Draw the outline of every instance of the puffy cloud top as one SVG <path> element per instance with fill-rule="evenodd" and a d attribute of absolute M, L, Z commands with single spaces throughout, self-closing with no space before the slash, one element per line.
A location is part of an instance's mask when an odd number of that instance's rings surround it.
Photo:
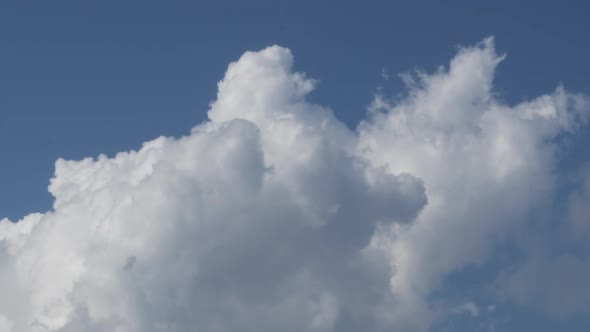
<path fill-rule="evenodd" d="M 56 201 L 51 212 L 30 215 L 15 223 L 5 219 L 0 222 L 0 332 L 55 331 L 378 331 L 387 329 L 426 330 L 449 313 L 466 311 L 478 317 L 478 306 L 466 298 L 452 305 L 445 299 L 431 300 L 450 273 L 485 261 L 499 242 L 508 240 L 530 221 L 536 207 L 551 202 L 559 180 L 555 173 L 560 135 L 574 135 L 588 120 L 588 101 L 584 96 L 571 94 L 559 86 L 554 93 L 511 107 L 493 97 L 494 68 L 502 61 L 490 38 L 473 47 L 463 48 L 446 68 L 432 74 L 407 75 L 408 94 L 396 104 L 378 95 L 365 122 L 352 132 L 329 109 L 307 102 L 305 96 L 316 87 L 315 81 L 292 71 L 293 57 L 289 50 L 275 45 L 258 52 L 247 52 L 236 62 L 230 64 L 208 113 L 210 120 L 193 128 L 189 136 L 178 138 L 161 137 L 143 144 L 139 150 L 77 161 L 57 160 L 49 188 Z M 507 280 L 504 295 L 526 304 L 531 293 L 519 286 L 532 268 L 528 265 Z M 579 201 L 587 191 L 575 192 L 571 205 L 573 224 L 581 225 Z M 582 299 L 567 308 L 567 313 L 589 309 Z"/>

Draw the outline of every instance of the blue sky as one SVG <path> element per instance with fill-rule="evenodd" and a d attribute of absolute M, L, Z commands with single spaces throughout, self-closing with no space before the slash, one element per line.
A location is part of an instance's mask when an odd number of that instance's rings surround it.
<path fill-rule="evenodd" d="M 492 97 L 501 104 L 513 106 L 554 92 L 559 83 L 570 93 L 590 94 L 589 5 L 582 1 L 481 1 L 227 1 L 106 1 L 88 3 L 77 1 L 28 2 L 6 1 L 0 3 L 0 150 L 2 157 L 0 201 L 0 216 L 15 221 L 32 212 L 50 211 L 55 198 L 48 192 L 49 179 L 54 175 L 56 159 L 76 160 L 105 154 L 112 159 L 118 152 L 141 149 L 142 143 L 162 135 L 177 137 L 190 134 L 193 127 L 206 120 L 211 101 L 219 100 L 212 111 L 218 122 L 233 113 L 218 94 L 217 82 L 223 80 L 229 63 L 239 60 L 243 53 L 277 45 L 290 49 L 294 58 L 294 70 L 318 81 L 314 90 L 301 92 L 309 103 L 332 109 L 336 118 L 354 131 L 361 120 L 367 120 L 366 137 L 387 137 L 377 120 L 366 115 L 376 95 L 388 97 L 384 112 L 396 110 L 395 103 L 409 95 L 399 74 L 419 70 L 434 75 L 461 51 L 493 35 L 495 46 L 481 46 L 483 57 L 494 47 L 498 57 L 507 56 L 495 69 Z M 588 195 L 581 173 L 590 157 L 586 149 L 590 134 L 586 125 L 573 137 L 563 134 L 565 142 L 556 148 L 563 154 L 547 168 L 531 169 L 530 177 L 557 174 L 556 189 L 548 193 L 553 209 L 523 210 L 524 220 L 517 230 L 481 232 L 478 236 L 511 239 L 482 249 L 481 257 L 463 258 L 440 268 L 445 275 L 438 285 L 435 277 L 426 282 L 428 303 L 456 303 L 456 313 L 439 320 L 432 311 L 431 331 L 587 331 L 590 327 L 589 309 L 569 310 L 572 315 L 552 315 L 530 303 L 550 298 L 512 290 L 530 274 L 547 266 L 573 266 L 573 275 L 584 275 L 587 266 L 569 260 L 570 255 L 588 263 L 588 248 L 582 239 L 571 240 L 568 226 L 553 222 L 571 213 L 585 220 L 590 212 L 581 207 Z M 382 156 L 369 156 L 371 162 L 392 162 L 384 151 Z M 409 198 L 399 206 L 412 206 L 407 215 L 420 214 Z M 571 306 L 589 307 L 590 299 L 582 298 Z M 412 174 L 429 184 L 429 172 Z M 541 205 L 542 198 L 522 204 Z M 494 191 L 489 197 L 503 204 Z M 530 155 L 546 161 L 543 153 Z M 471 304 L 476 304 L 477 314 L 471 314 Z M 325 167 L 342 162 L 328 160 Z M 2 308 L 0 304 L 0 332 L 2 328 Z M 559 141 L 562 137 L 558 134 L 549 139 Z M 545 256 L 557 258 L 547 264 Z M 531 152 L 523 144 L 522 153 Z M 500 285 L 505 278 L 510 286 Z M 531 226 L 530 221 L 542 220 Z"/>

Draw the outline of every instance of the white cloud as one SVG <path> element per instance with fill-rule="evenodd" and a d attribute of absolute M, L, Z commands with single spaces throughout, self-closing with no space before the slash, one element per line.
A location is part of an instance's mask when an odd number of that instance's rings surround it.
<path fill-rule="evenodd" d="M 466 302 L 456 307 L 454 311 L 457 313 L 467 313 L 473 317 L 475 317 L 479 316 L 479 309 L 477 305 L 475 303 L 471 302 Z"/>
<path fill-rule="evenodd" d="M 258 52 L 248 52 L 229 67 L 209 114 L 211 121 L 195 127 L 190 135 L 177 139 L 162 137 L 145 143 L 140 150 L 78 161 L 58 160 L 50 188 L 55 200 L 53 212 L 31 215 L 14 224 L 4 219 L 0 224 L 2 274 L 0 310 L 5 316 L 3 329 L 15 331 L 277 331 L 328 331 L 336 329 L 342 315 L 361 314 L 352 320 L 372 319 L 370 307 L 382 293 L 387 293 L 387 281 L 367 288 L 365 283 L 376 279 L 359 252 L 369 241 L 377 223 L 410 222 L 426 201 L 421 180 L 409 175 L 392 176 L 355 155 L 356 134 L 334 118 L 331 111 L 305 102 L 304 97 L 314 86 L 314 82 L 291 70 L 292 56 L 287 49 L 274 46 Z"/>
<path fill-rule="evenodd" d="M 381 107 L 372 111 L 371 118 L 360 126 L 360 148 L 375 166 L 383 165 L 393 174 L 410 173 L 424 180 L 428 202 L 414 223 L 405 228 L 395 225 L 377 234 L 373 244 L 387 251 L 392 269 L 391 287 L 399 309 L 388 312 L 394 322 L 423 322 L 425 317 L 435 317 L 446 310 L 432 306 L 427 299 L 441 286 L 447 275 L 469 265 L 481 264 L 499 242 L 504 240 L 530 219 L 534 210 L 549 205 L 555 191 L 556 137 L 575 130 L 587 116 L 587 102 L 584 97 L 568 93 L 560 86 L 555 92 L 515 106 L 509 106 L 495 98 L 492 87 L 494 70 L 504 57 L 496 54 L 492 39 L 487 39 L 476 46 L 462 49 L 451 62 L 448 70 L 442 69 L 431 75 L 422 73 L 407 79 L 409 91 L 408 97 L 396 104 L 386 104 L 381 96 L 375 104 Z"/>
<path fill-rule="evenodd" d="M 2 316 L 0 316 L 0 332 L 6 332 L 11 331 L 12 327 L 12 323 L 9 320 Z"/>
<path fill-rule="evenodd" d="M 558 88 L 554 93 L 511 107 L 495 100 L 492 90 L 493 71 L 502 58 L 495 53 L 491 38 L 481 44 L 461 50 L 448 69 L 407 79 L 410 94 L 396 105 L 381 96 L 374 102 L 370 117 L 355 133 L 335 118 L 329 109 L 306 102 L 305 97 L 315 86 L 315 81 L 291 70 L 293 58 L 289 50 L 275 46 L 256 52 L 248 52 L 229 67 L 208 112 L 210 120 L 193 128 L 190 135 L 176 139 L 161 137 L 145 143 L 140 150 L 78 161 L 59 160 L 49 189 L 56 200 L 52 212 L 30 215 L 15 223 L 3 219 L 0 225 L 0 331 L 227 331 L 376 331 L 399 327 L 405 330 L 427 330 L 436 319 L 453 311 L 433 304 L 429 299 L 450 272 L 484 261 L 497 243 L 525 222 L 531 209 L 550 200 L 554 189 L 555 136 L 574 131 L 583 120 L 584 98 Z M 477 314 L 472 305 L 463 309 Z"/>

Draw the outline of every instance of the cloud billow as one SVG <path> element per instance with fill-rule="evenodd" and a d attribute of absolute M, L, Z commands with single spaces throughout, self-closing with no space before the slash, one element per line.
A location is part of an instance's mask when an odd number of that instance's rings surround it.
<path fill-rule="evenodd" d="M 430 301 L 450 273 L 484 261 L 501 241 L 510 241 L 530 220 L 531 211 L 550 204 L 560 179 L 555 173 L 559 135 L 574 135 L 588 120 L 588 99 L 559 88 L 553 93 L 510 107 L 493 97 L 493 73 L 504 57 L 497 55 L 491 38 L 475 46 L 461 49 L 447 70 L 407 77 L 408 95 L 394 104 L 385 96 L 377 96 L 365 121 L 354 131 L 339 121 L 329 109 L 307 102 L 304 97 L 316 87 L 316 81 L 292 70 L 293 57 L 289 49 L 273 46 L 257 52 L 248 52 L 228 67 L 208 114 L 210 120 L 194 127 L 188 136 L 177 138 L 161 137 L 145 143 L 139 150 L 77 161 L 58 160 L 49 189 L 55 199 L 53 209 L 45 214 L 32 214 L 15 223 L 3 219 L 0 224 L 0 332 L 29 331 L 379 331 L 393 328 L 422 331 L 455 312 L 480 313 L 470 298 L 452 307 L 451 302 Z M 531 292 L 519 286 L 528 269 L 507 278 L 501 296 L 525 304 Z M 589 310 L 578 301 L 567 307 L 567 313 Z M 578 226 L 581 210 L 575 200 L 570 204 Z M 576 200 L 587 193 L 575 193 Z M 535 267 L 544 261 L 535 258 Z"/>

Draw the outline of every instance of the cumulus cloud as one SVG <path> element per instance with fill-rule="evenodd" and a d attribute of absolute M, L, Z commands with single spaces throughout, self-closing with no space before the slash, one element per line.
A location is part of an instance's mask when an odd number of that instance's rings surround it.
<path fill-rule="evenodd" d="M 493 90 L 493 76 L 495 68 L 505 57 L 495 52 L 493 39 L 489 38 L 475 46 L 463 48 L 446 69 L 442 68 L 434 74 L 419 73 L 413 76 L 407 76 L 409 94 L 401 102 L 389 103 L 383 96 L 378 96 L 369 119 L 360 125 L 360 149 L 374 165 L 386 167 L 391 174 L 408 172 L 424 180 L 429 203 L 409 227 L 398 227 L 397 223 L 376 234 L 372 244 L 387 252 L 392 270 L 391 289 L 399 309 L 386 312 L 393 322 L 417 322 L 424 325 L 411 327 L 426 329 L 428 324 L 421 317 L 435 317 L 447 309 L 434 307 L 427 301 L 441 286 L 448 275 L 470 265 L 482 264 L 494 248 L 525 224 L 535 218 L 535 212 L 550 204 L 556 189 L 557 138 L 561 135 L 571 135 L 586 122 L 588 109 L 586 97 L 569 93 L 559 86 L 554 92 L 514 106 L 507 105 L 495 98 Z"/>
<path fill-rule="evenodd" d="M 393 175 L 373 166 L 355 153 L 356 134 L 339 122 L 329 110 L 306 102 L 304 97 L 314 86 L 314 81 L 291 71 L 292 56 L 289 50 L 274 46 L 258 52 L 249 52 L 230 65 L 209 112 L 210 121 L 194 127 L 190 135 L 177 139 L 161 137 L 145 143 L 140 150 L 78 161 L 59 160 L 49 188 L 55 200 L 52 212 L 30 215 L 15 223 L 4 220 L 0 223 L 0 238 L 2 242 L 2 297 L 0 304 L 2 330 L 11 331 L 272 331 L 327 331 L 335 329 L 344 315 L 350 320 L 366 319 L 372 314 L 368 308 L 386 289 L 386 283 L 365 286 L 376 279 L 359 251 L 366 246 L 377 224 L 410 222 L 426 201 L 422 181 L 408 174 Z"/>
<path fill-rule="evenodd" d="M 431 298 L 451 272 L 485 261 L 498 243 L 527 223 L 536 207 L 551 201 L 558 180 L 555 174 L 557 136 L 574 134 L 587 118 L 587 100 L 558 86 L 555 92 L 511 107 L 493 97 L 493 73 L 504 57 L 497 55 L 491 38 L 475 46 L 463 48 L 446 69 L 406 77 L 408 95 L 396 103 L 383 96 L 376 97 L 368 117 L 355 132 L 347 128 L 329 109 L 307 102 L 305 96 L 315 88 L 316 81 L 292 70 L 293 57 L 289 49 L 273 46 L 257 52 L 248 52 L 229 66 L 208 113 L 209 120 L 194 127 L 189 135 L 179 138 L 161 137 L 145 143 L 139 150 L 77 161 L 57 160 L 49 188 L 56 201 L 51 212 L 30 215 L 14 223 L 4 218 L 0 225 L 0 332 L 31 331 L 336 331 L 425 330 L 458 307 Z M 465 300 L 462 308 L 477 316 L 477 306 Z"/>

